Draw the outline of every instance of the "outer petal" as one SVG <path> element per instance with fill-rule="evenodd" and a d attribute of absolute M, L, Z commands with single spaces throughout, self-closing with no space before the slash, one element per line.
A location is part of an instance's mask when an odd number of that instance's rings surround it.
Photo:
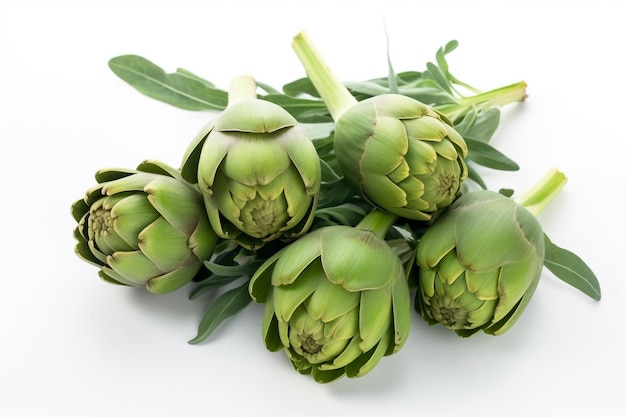
<path fill-rule="evenodd" d="M 160 217 L 142 231 L 139 235 L 139 247 L 146 257 L 150 259 L 153 264 L 157 265 L 158 269 L 165 272 L 175 270 L 184 262 L 190 259 L 193 255 L 187 245 L 189 236 L 172 227 L 164 218 Z M 193 257 L 197 264 L 199 265 L 197 258 Z"/>
<path fill-rule="evenodd" d="M 275 311 L 277 317 L 279 321 L 288 322 L 299 305 L 303 304 L 307 298 L 311 295 L 325 278 L 320 262 L 317 261 L 310 264 L 300 275 L 294 282 L 287 285 L 283 285 L 275 286 L 273 290 Z"/>
<path fill-rule="evenodd" d="M 403 276 L 392 284 L 392 297 L 393 319 L 393 341 L 390 345 L 394 348 L 385 354 L 391 354 L 400 350 L 405 343 L 408 337 L 411 325 L 412 310 L 411 309 L 411 297 L 407 281 Z"/>
<path fill-rule="evenodd" d="M 361 293 L 359 324 L 359 333 L 362 341 L 360 345 L 361 350 L 366 352 L 373 348 L 382 339 L 384 334 L 388 333 L 388 329 L 392 326 L 393 320 L 393 311 L 391 290 L 391 286 L 387 286 L 380 289 L 365 291 Z"/>
<path fill-rule="evenodd" d="M 391 342 L 391 338 L 389 333 L 385 333 L 383 337 L 376 346 L 376 347 L 365 353 L 348 365 L 346 367 L 346 375 L 349 377 L 360 377 L 370 372 L 379 362 L 388 350 L 388 347 Z"/>
<path fill-rule="evenodd" d="M 283 346 L 278 333 L 278 323 L 274 313 L 273 296 L 271 292 L 267 296 L 264 312 L 262 327 L 262 333 L 264 342 L 267 349 L 273 352 L 277 351 L 283 348 Z"/>
<path fill-rule="evenodd" d="M 159 213 L 175 228 L 187 234 L 191 234 L 195 228 L 199 217 L 204 215 L 204 210 L 201 204 L 201 195 L 185 183 L 166 177 L 160 177 L 146 185 L 145 192 L 148 193 L 148 199 Z"/>
<path fill-rule="evenodd" d="M 272 137 L 248 134 L 244 135 L 236 135 L 236 139 L 224 159 L 223 170 L 224 175 L 237 181 L 243 184 L 251 186 L 268 184 L 276 179 L 280 175 L 287 170 L 291 163 L 289 158 L 280 144 Z"/>
<path fill-rule="evenodd" d="M 297 121 L 285 110 L 277 104 L 265 100 L 251 99 L 239 101 L 230 105 L 220 114 L 215 123 L 215 129 L 221 131 L 259 133 L 270 133 L 296 125 Z"/>
<path fill-rule="evenodd" d="M 282 145 L 302 179 L 308 194 L 316 194 L 319 190 L 321 179 L 321 167 L 319 157 L 314 145 L 309 139 L 301 126 L 297 125 L 288 130 L 285 130 L 276 140 Z"/>
<path fill-rule="evenodd" d="M 160 275 L 164 272 L 159 270 L 154 263 L 139 251 L 135 251 L 133 252 L 117 252 L 107 258 L 109 266 L 116 272 L 123 276 L 129 281 L 137 285 L 145 283 L 149 278 Z"/>
<path fill-rule="evenodd" d="M 190 183 L 195 184 L 198 180 L 198 166 L 201 152 L 207 137 L 213 128 L 214 124 L 214 120 L 211 121 L 201 128 L 201 129 L 192 140 L 185 151 L 183 157 L 180 172 L 183 178 Z"/>
<path fill-rule="evenodd" d="M 358 306 L 360 299 L 359 293 L 349 292 L 339 285 L 332 283 L 325 279 L 323 280 L 318 280 L 318 285 L 315 291 L 305 303 L 306 308 L 309 314 L 315 319 L 328 323 L 346 314 Z"/>
<path fill-rule="evenodd" d="M 268 300 L 271 294 L 271 283 L 272 275 L 275 263 L 282 255 L 287 248 L 284 248 L 275 253 L 262 264 L 256 271 L 251 278 L 249 285 L 249 293 L 255 302 L 259 303 L 270 302 Z"/>
<path fill-rule="evenodd" d="M 372 136 L 367 139 L 362 159 L 361 166 L 361 172 L 364 177 L 369 174 L 376 175 L 387 175 L 399 166 L 408 150 L 408 138 L 403 123 L 394 118 L 379 118 L 378 123 Z"/>
<path fill-rule="evenodd" d="M 379 238 L 371 232 L 342 226 L 331 226 L 321 233 L 321 258 L 327 277 L 331 282 L 342 285 L 347 291 L 358 291 L 381 288 L 389 284 L 397 274 L 397 268 L 402 269 L 397 256 L 385 241 Z M 352 262 L 345 262 L 349 258 Z"/>
<path fill-rule="evenodd" d="M 278 286 L 293 283 L 308 265 L 320 256 L 320 244 L 319 240 L 321 233 L 326 229 L 322 228 L 311 232 L 303 236 L 289 245 L 277 261 L 274 270 L 272 277 L 272 285 Z"/>
<path fill-rule="evenodd" d="M 147 290 L 153 293 L 160 294 L 168 293 L 180 288 L 192 280 L 193 278 L 199 270 L 201 265 L 199 262 L 183 265 L 176 269 L 160 276 L 149 279 L 146 284 Z"/>
<path fill-rule="evenodd" d="M 421 268 L 426 269 L 430 269 L 435 267 L 447 253 L 454 249 L 456 244 L 456 231 L 454 213 L 448 211 L 436 220 L 426 231 L 418 243 L 417 250 L 416 261 Z"/>
<path fill-rule="evenodd" d="M 148 200 L 144 193 L 137 193 L 126 197 L 122 199 L 115 205 L 111 211 L 111 216 L 114 221 L 114 227 L 116 234 L 123 238 L 127 245 L 131 248 L 137 249 L 139 241 L 138 237 L 143 229 L 158 218 L 159 214 Z"/>
<path fill-rule="evenodd" d="M 535 285 L 535 281 L 538 281 L 543 265 L 543 259 L 532 257 L 525 261 L 514 264 L 506 265 L 501 268 L 500 277 L 498 285 L 499 301 L 494 316 L 494 322 L 500 320 L 514 308 L 531 287 Z"/>
<path fill-rule="evenodd" d="M 235 138 L 231 135 L 213 130 L 207 137 L 200 154 L 197 171 L 198 179 L 198 184 L 202 193 L 211 195 L 217 170 L 228 152 L 235 142 Z"/>

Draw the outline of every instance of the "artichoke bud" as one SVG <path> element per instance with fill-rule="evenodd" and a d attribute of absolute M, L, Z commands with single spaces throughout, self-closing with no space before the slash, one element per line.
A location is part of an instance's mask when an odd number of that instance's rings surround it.
<path fill-rule="evenodd" d="M 103 169 L 96 173 L 97 184 L 88 190 L 84 198 L 75 202 L 72 207 L 72 215 L 78 224 L 73 233 L 77 241 L 75 249 L 80 258 L 100 269 L 99 275 L 108 282 L 130 286 L 143 287 L 154 293 L 165 293 L 178 289 L 193 279 L 201 268 L 203 262 L 211 257 L 218 239 L 209 222 L 204 207 L 202 195 L 196 186 L 184 181 L 177 170 L 161 162 L 145 161 L 134 170 L 114 169 Z"/>
<path fill-rule="evenodd" d="M 269 351 L 284 350 L 294 368 L 300 373 L 312 375 L 317 382 L 323 383 L 332 381 L 343 376 L 358 377 L 367 374 L 378 364 L 382 357 L 395 353 L 405 344 L 410 326 L 410 300 L 409 289 L 402 262 L 383 238 L 395 216 L 376 211 L 368 214 L 356 228 L 345 226 L 327 226 L 310 232 L 282 249 L 264 263 L 252 277 L 248 289 L 255 302 L 266 303 L 262 328 L 265 345 Z M 383 226 L 368 227 L 381 219 Z"/>
<path fill-rule="evenodd" d="M 321 179 L 321 167 L 316 149 L 304 130 L 288 112 L 276 104 L 256 98 L 256 83 L 251 77 L 243 76 L 234 79 L 229 90 L 229 103 L 226 109 L 212 122 L 203 129 L 192 143 L 183 162 L 183 176 L 197 182 L 203 194 L 209 219 L 216 233 L 221 237 L 235 240 L 248 249 L 257 249 L 267 242 L 280 238 L 288 240 L 302 235 L 310 228 L 314 216 Z"/>
<path fill-rule="evenodd" d="M 415 300 L 416 308 L 429 324 L 441 324 L 453 330 L 460 336 L 469 336 L 481 330 L 488 334 L 499 335 L 511 328 L 527 306 L 538 284 L 543 266 L 545 250 L 544 237 L 541 225 L 533 213 L 514 200 L 492 191 L 482 190 L 468 193 L 458 198 L 426 231 L 418 243 L 416 261 L 419 268 L 419 290 Z"/>
<path fill-rule="evenodd" d="M 432 108 L 412 98 L 396 94 L 385 94 L 358 102 L 343 112 L 338 119 L 334 138 L 336 156 L 346 179 L 364 198 L 374 205 L 398 216 L 414 220 L 429 221 L 438 210 L 448 206 L 458 197 L 461 184 L 467 177 L 468 171 L 465 161 L 467 154 L 467 146 L 460 134 L 456 132 L 447 118 Z"/>

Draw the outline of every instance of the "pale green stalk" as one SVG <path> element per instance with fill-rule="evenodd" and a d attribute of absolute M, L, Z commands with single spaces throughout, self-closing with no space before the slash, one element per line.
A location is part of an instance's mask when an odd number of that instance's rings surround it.
<path fill-rule="evenodd" d="M 479 109 L 487 109 L 495 107 L 501 107 L 507 104 L 524 101 L 527 97 L 526 89 L 527 85 L 525 81 L 521 81 L 516 83 L 484 92 L 471 96 L 459 98 L 456 103 L 436 106 L 437 109 L 454 121 L 472 108 Z"/>
<path fill-rule="evenodd" d="M 305 30 L 294 37 L 292 45 L 294 50 L 304 67 L 308 77 L 311 81 L 326 105 L 335 123 L 343 113 L 357 102 L 345 86 L 330 69 L 326 62 L 309 37 Z"/>
<path fill-rule="evenodd" d="M 231 82 L 229 86 L 228 95 L 228 105 L 231 105 L 240 101 L 248 99 L 257 99 L 257 85 L 255 80 L 253 77 L 246 75 L 241 75 L 234 78 Z"/>
<path fill-rule="evenodd" d="M 383 240 L 388 231 L 398 218 L 396 215 L 379 210 L 373 210 L 366 215 L 356 226 L 357 229 L 370 231 Z"/>
<path fill-rule="evenodd" d="M 549 205 L 552 200 L 556 197 L 565 185 L 567 181 L 565 174 L 555 168 L 551 168 L 546 174 L 546 175 L 524 194 L 517 198 L 516 202 L 524 207 L 537 217 L 541 213 L 543 209 Z"/>

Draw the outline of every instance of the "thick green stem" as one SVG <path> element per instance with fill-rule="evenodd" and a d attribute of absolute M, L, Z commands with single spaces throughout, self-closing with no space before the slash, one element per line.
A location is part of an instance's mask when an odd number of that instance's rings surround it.
<path fill-rule="evenodd" d="M 473 96 L 465 97 L 458 100 L 457 103 L 438 106 L 435 107 L 453 121 L 463 115 L 471 108 L 482 109 L 487 109 L 495 107 L 500 107 L 511 103 L 524 101 L 527 96 L 526 90 L 527 84 L 523 81 L 477 94 Z"/>
<path fill-rule="evenodd" d="M 367 214 L 357 225 L 356 228 L 358 229 L 370 231 L 383 240 L 388 231 L 398 218 L 396 215 L 375 209 Z"/>
<path fill-rule="evenodd" d="M 567 178 L 565 174 L 555 168 L 553 168 L 548 171 L 546 175 L 524 194 L 517 198 L 516 201 L 536 216 L 538 216 L 544 208 L 548 206 L 551 201 L 555 198 L 567 182 Z"/>
<path fill-rule="evenodd" d="M 251 76 L 245 75 L 240 75 L 231 80 L 229 87 L 228 94 L 228 104 L 230 105 L 243 100 L 250 99 L 257 99 L 257 87 L 255 79 Z"/>
<path fill-rule="evenodd" d="M 344 111 L 358 102 L 345 86 L 330 69 L 306 32 L 302 31 L 293 38 L 292 46 L 304 68 L 309 78 L 325 103 L 335 123 Z"/>

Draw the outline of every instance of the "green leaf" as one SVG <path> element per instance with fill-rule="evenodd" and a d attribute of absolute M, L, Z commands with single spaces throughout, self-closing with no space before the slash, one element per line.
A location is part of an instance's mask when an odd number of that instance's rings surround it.
<path fill-rule="evenodd" d="M 298 98 L 280 94 L 267 94 L 269 95 L 259 96 L 259 98 L 276 104 L 282 107 L 301 123 L 325 123 L 333 121 L 323 101 L 316 99 Z"/>
<path fill-rule="evenodd" d="M 109 61 L 109 68 L 119 77 L 144 95 L 182 109 L 191 110 L 222 110 L 226 107 L 228 99 L 227 92 L 213 87 L 210 82 L 202 79 L 185 70 L 180 70 L 176 73 L 168 74 L 161 68 L 144 58 L 136 55 L 124 55 L 113 58 Z"/>
<path fill-rule="evenodd" d="M 211 88 L 215 88 L 215 85 L 211 82 L 205 79 L 200 77 L 193 73 L 187 70 L 182 68 L 177 68 L 176 73 L 180 75 L 200 82 Z"/>
<path fill-rule="evenodd" d="M 487 187 L 481 176 L 479 174 L 474 167 L 469 164 L 467 165 L 468 169 L 468 178 L 472 180 L 476 183 L 483 189 L 487 189 Z"/>
<path fill-rule="evenodd" d="M 345 85 L 354 96 L 363 96 L 363 98 L 376 96 L 384 94 L 388 94 L 390 91 L 390 87 L 387 85 L 373 81 L 372 79 L 368 81 L 354 82 L 346 82 Z"/>
<path fill-rule="evenodd" d="M 515 171 L 519 170 L 519 165 L 487 143 L 469 138 L 465 137 L 468 148 L 468 158 L 478 164 L 489 168 L 506 171 Z"/>
<path fill-rule="evenodd" d="M 227 318 L 232 316 L 240 311 L 244 308 L 252 301 L 248 291 L 248 280 L 242 285 L 224 293 L 216 299 L 205 313 L 198 327 L 198 334 L 187 343 L 192 344 L 197 344 L 203 341 Z"/>
<path fill-rule="evenodd" d="M 501 111 L 497 108 L 492 108 L 478 111 L 474 118 L 470 127 L 465 131 L 464 136 L 484 142 L 489 142 L 499 124 Z M 467 118 L 470 113 L 464 117 L 463 121 Z"/>
<path fill-rule="evenodd" d="M 217 275 L 227 277 L 227 276 L 234 277 L 241 277 L 249 274 L 253 274 L 256 270 L 263 262 L 263 260 L 255 260 L 244 264 L 228 265 L 219 264 L 205 260 L 204 264 L 211 272 Z"/>
<path fill-rule="evenodd" d="M 445 73 L 443 73 L 441 69 L 434 64 L 428 61 L 427 65 L 427 73 L 430 78 L 436 82 L 442 89 L 449 93 L 452 93 L 450 82 L 447 77 Z"/>
<path fill-rule="evenodd" d="M 593 272 L 580 257 L 573 253 L 554 244 L 544 232 L 545 248 L 545 256 L 544 265 L 558 278 L 597 301 L 601 300 L 601 292 L 600 285 L 597 278 Z"/>
<path fill-rule="evenodd" d="M 256 85 L 263 90 L 268 94 L 281 94 L 280 91 L 279 91 L 273 87 L 265 83 L 255 80 Z"/>
<path fill-rule="evenodd" d="M 325 220 L 329 223 L 352 226 L 356 226 L 361 219 L 367 214 L 363 208 L 354 204 L 346 203 L 341 205 L 327 208 L 318 209 L 315 214 L 316 218 Z"/>
<path fill-rule="evenodd" d="M 390 56 L 389 39 L 388 31 L 385 25 L 385 27 L 387 53 L 388 77 L 389 93 L 395 94 L 399 94 L 398 87 L 398 82 L 392 63 Z"/>
<path fill-rule="evenodd" d="M 205 294 L 218 288 L 229 284 L 241 278 L 241 276 L 225 276 L 212 274 L 208 277 L 197 283 L 197 287 L 190 293 L 189 297 L 190 301 L 196 299 Z"/>
<path fill-rule="evenodd" d="M 294 97 L 301 95 L 308 95 L 313 97 L 320 98 L 319 94 L 313 85 L 309 78 L 304 77 L 293 81 L 284 85 L 282 89 L 285 94 Z"/>

